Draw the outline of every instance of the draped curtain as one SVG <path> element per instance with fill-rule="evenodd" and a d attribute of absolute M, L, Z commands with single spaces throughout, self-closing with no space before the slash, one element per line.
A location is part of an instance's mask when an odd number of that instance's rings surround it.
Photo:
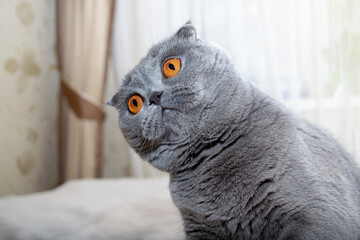
<path fill-rule="evenodd" d="M 191 19 L 203 39 L 213 41 L 224 48 L 235 62 L 244 78 L 253 82 L 259 87 L 281 101 L 303 117 L 314 123 L 322 126 L 332 133 L 354 157 L 360 161 L 360 0 L 295 0 L 291 1 L 285 0 L 222 0 L 119 0 L 116 8 L 113 48 L 114 71 L 116 76 L 112 79 L 120 84 L 122 77 L 144 56 L 151 45 L 172 34 L 183 24 Z M 140 160 L 132 150 L 122 140 L 116 146 L 122 145 L 121 151 L 129 151 L 130 159 L 130 176 L 145 176 L 158 175 L 148 165 Z M 113 123 L 108 123 L 111 128 L 116 128 L 116 118 Z M 109 132 L 106 137 L 111 137 L 113 133 Z"/>
<path fill-rule="evenodd" d="M 59 148 L 60 156 L 59 161 L 60 183 L 66 180 L 80 178 L 99 177 L 101 173 L 101 159 L 102 125 L 105 115 L 103 108 L 104 87 L 106 76 L 108 54 L 114 4 L 114 0 L 57 0 L 58 61 L 61 77 L 60 109 L 59 124 Z"/>

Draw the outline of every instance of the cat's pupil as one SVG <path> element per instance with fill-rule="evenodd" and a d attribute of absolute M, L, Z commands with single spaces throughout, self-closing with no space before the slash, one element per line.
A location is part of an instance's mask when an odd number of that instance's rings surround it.
<path fill-rule="evenodd" d="M 138 106 L 137 102 L 134 98 L 133 100 L 133 104 L 136 108 Z"/>
<path fill-rule="evenodd" d="M 175 70 L 175 66 L 174 65 L 170 63 L 169 65 L 168 65 L 171 70 Z"/>

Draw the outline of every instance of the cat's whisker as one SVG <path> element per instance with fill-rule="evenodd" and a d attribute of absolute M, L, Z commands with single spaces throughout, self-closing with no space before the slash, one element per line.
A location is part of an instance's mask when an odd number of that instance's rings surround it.
<path fill-rule="evenodd" d="M 153 151 L 153 141 L 151 141 L 150 148 L 150 153 L 154 152 Z"/>
<path fill-rule="evenodd" d="M 146 139 L 142 136 L 141 135 L 140 142 L 143 140 L 143 143 L 139 151 L 139 154 L 141 152 L 146 142 Z"/>

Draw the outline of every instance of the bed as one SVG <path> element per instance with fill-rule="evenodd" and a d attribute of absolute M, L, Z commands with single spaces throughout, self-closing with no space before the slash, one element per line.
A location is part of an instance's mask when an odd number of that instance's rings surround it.
<path fill-rule="evenodd" d="M 53 190 L 29 195 L 0 198 L 0 240 L 47 240 L 51 239 L 58 240 L 113 240 L 125 239 L 134 240 L 144 239 L 149 240 L 153 239 L 160 240 L 184 239 L 181 217 L 171 200 L 168 188 L 168 178 L 120 179 L 112 180 L 104 179 L 71 181 Z"/>

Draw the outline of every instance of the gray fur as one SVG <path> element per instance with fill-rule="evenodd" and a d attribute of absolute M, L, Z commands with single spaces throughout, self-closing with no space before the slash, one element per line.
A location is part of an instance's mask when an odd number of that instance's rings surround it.
<path fill-rule="evenodd" d="M 336 141 L 324 131 L 301 119 L 284 106 L 258 89 L 249 82 L 242 79 L 227 55 L 220 49 L 197 38 L 196 29 L 190 24 L 186 24 L 172 37 L 152 47 L 146 57 L 131 71 L 126 75 L 122 87 L 110 102 L 119 109 L 119 125 L 127 140 L 143 159 L 159 169 L 171 173 L 170 187 L 172 198 L 182 215 L 187 239 L 360 239 L 360 177 L 359 170 L 354 162 Z M 162 67 L 167 58 L 181 58 L 182 67 L 177 75 L 168 79 L 162 74 Z M 144 98 L 144 106 L 138 114 L 131 114 L 127 107 L 127 101 L 135 92 Z M 160 104 L 149 104 L 149 98 L 156 92 L 162 92 Z"/>

